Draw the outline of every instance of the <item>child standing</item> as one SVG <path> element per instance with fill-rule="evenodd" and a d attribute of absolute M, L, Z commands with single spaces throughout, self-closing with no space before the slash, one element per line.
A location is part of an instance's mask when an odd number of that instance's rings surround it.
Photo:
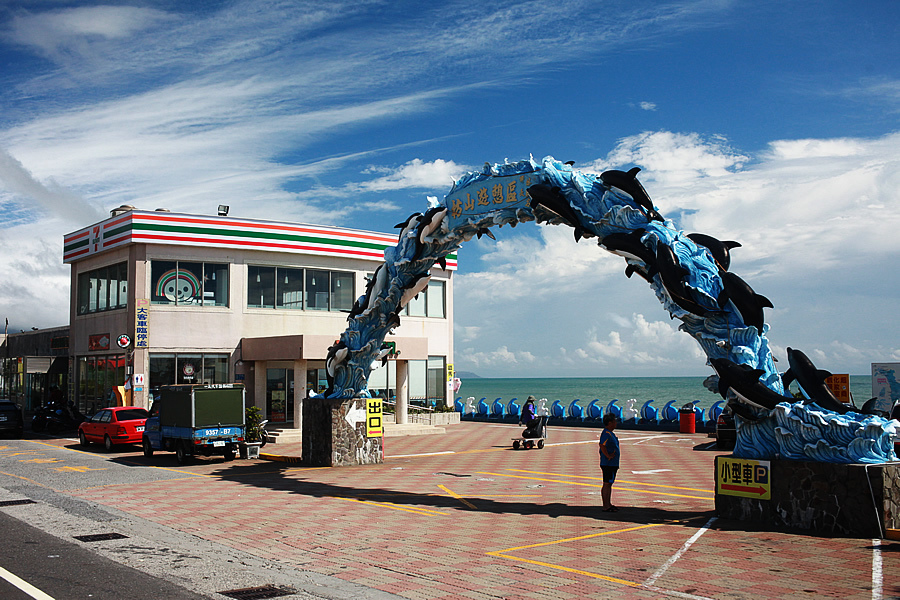
<path fill-rule="evenodd" d="M 601 496 L 603 504 L 602 508 L 603 512 L 617 512 L 618 508 L 611 503 L 611 492 L 619 466 L 620 448 L 618 439 L 614 432 L 617 424 L 617 418 L 615 414 L 607 413 L 603 419 L 604 428 L 601 433 L 599 443 L 600 462 L 603 484 L 601 490 Z"/>

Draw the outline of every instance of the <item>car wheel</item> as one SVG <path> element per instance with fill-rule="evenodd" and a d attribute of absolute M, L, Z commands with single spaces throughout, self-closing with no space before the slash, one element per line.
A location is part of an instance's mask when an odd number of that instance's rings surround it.
<path fill-rule="evenodd" d="M 104 447 L 107 452 L 111 451 L 113 447 L 112 439 L 108 436 L 110 435 L 105 435 L 104 438 Z"/>
<path fill-rule="evenodd" d="M 183 441 L 178 441 L 175 448 L 176 458 L 178 464 L 183 465 L 188 462 L 188 455 L 184 447 Z"/>
<path fill-rule="evenodd" d="M 235 453 L 233 449 L 229 450 L 225 450 L 224 457 L 225 461 L 230 461 L 234 460 L 235 456 Z"/>
<path fill-rule="evenodd" d="M 79 431 L 78 434 L 80 446 L 87 447 L 89 444 L 83 431 Z"/>
<path fill-rule="evenodd" d="M 149 439 L 147 437 L 143 437 L 142 443 L 143 453 L 145 457 L 152 457 L 154 451 Z"/>

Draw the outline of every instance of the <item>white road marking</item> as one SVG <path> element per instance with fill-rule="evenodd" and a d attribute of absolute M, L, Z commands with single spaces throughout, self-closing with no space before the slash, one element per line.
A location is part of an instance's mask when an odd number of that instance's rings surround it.
<path fill-rule="evenodd" d="M 872 574 L 872 600 L 881 600 L 883 597 L 883 583 L 882 560 L 880 544 L 881 539 L 873 539 Z"/>
<path fill-rule="evenodd" d="M 656 474 L 664 472 L 670 472 L 673 470 L 669 469 L 653 469 L 655 470 L 636 471 L 632 471 L 633 474 L 641 475 L 646 474 Z"/>
<path fill-rule="evenodd" d="M 36 600 L 54 600 L 54 598 L 8 571 L 0 567 L 0 576 L 11 584 Z"/>
<path fill-rule="evenodd" d="M 713 517 L 697 532 L 671 557 L 654 573 L 644 582 L 644 586 L 652 586 L 656 581 L 660 577 L 686 552 L 695 541 L 704 534 L 715 521 L 717 517 Z"/>

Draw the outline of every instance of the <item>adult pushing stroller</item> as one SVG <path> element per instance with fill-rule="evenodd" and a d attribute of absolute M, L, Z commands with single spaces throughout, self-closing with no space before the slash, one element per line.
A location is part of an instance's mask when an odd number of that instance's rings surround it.
<path fill-rule="evenodd" d="M 514 438 L 513 443 L 513 448 L 517 450 L 520 444 L 527 449 L 533 447 L 534 443 L 532 440 L 537 439 L 537 448 L 543 448 L 544 442 L 547 436 L 547 421 L 548 417 L 545 415 L 537 416 L 534 405 L 535 399 L 533 396 L 529 396 L 523 406 L 520 420 L 520 424 L 524 424 L 526 428 L 522 433 L 520 438 Z"/>

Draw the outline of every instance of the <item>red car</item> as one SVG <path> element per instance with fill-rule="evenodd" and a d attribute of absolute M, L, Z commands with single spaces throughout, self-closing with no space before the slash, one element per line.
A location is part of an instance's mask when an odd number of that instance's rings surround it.
<path fill-rule="evenodd" d="M 91 442 L 102 443 L 107 451 L 111 450 L 113 445 L 120 444 L 141 444 L 146 419 L 150 416 L 148 411 L 142 408 L 130 407 L 111 407 L 99 411 L 89 419 L 81 423 L 78 431 L 79 441 L 82 446 L 88 446 Z"/>

